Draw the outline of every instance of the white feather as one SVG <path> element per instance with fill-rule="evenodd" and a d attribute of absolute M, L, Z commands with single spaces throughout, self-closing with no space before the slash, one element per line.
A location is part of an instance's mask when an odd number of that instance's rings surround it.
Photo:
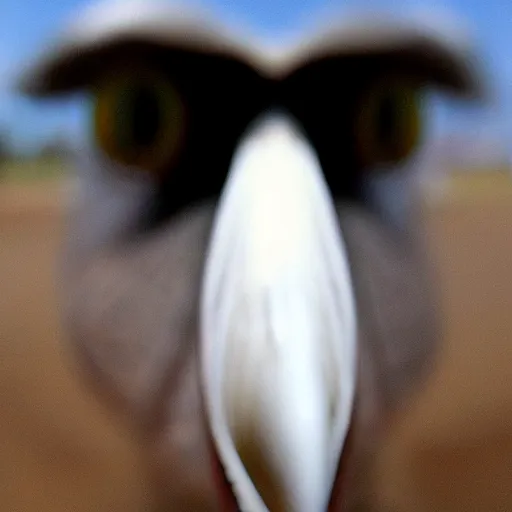
<path fill-rule="evenodd" d="M 218 452 L 242 511 L 265 512 L 267 507 L 240 457 L 240 445 L 250 444 L 265 457 L 272 472 L 272 488 L 288 512 L 320 512 L 326 510 L 337 466 L 350 421 L 356 381 L 356 315 L 349 268 L 333 204 L 314 151 L 289 118 L 279 114 L 271 114 L 256 122 L 239 146 L 222 196 L 214 225 L 204 278 L 201 309 L 202 361 L 207 410 Z"/>

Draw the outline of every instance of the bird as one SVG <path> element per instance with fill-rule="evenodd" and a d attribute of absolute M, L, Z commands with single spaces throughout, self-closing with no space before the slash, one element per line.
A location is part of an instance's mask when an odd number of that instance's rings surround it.
<path fill-rule="evenodd" d="M 77 153 L 74 193 L 69 208 L 66 234 L 59 260 L 62 318 L 81 377 L 120 414 L 128 416 L 144 445 L 150 471 L 170 511 L 314 512 L 371 510 L 370 467 L 393 414 L 412 398 L 433 368 L 440 343 L 436 293 L 413 207 L 398 223 L 388 210 L 381 179 L 394 175 L 399 182 L 412 172 L 408 167 L 425 137 L 429 90 L 476 101 L 481 97 L 481 80 L 470 42 L 438 28 L 383 15 L 341 16 L 285 45 L 267 45 L 203 12 L 167 2 L 108 0 L 86 6 L 55 41 L 22 69 L 19 87 L 23 94 L 40 100 L 78 95 L 89 116 L 89 140 Z"/>

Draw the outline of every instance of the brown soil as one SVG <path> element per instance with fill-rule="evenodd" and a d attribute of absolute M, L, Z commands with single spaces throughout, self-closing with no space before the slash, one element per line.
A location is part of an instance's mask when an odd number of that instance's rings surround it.
<path fill-rule="evenodd" d="M 378 497 L 385 510 L 402 511 L 484 512 L 512 510 L 512 327 L 512 195 L 489 195 L 430 204 L 426 218 L 427 232 L 443 290 L 446 334 L 443 354 L 420 399 L 405 408 L 383 450 L 377 467 Z M 139 448 L 126 425 L 103 407 L 77 377 L 60 330 L 55 306 L 54 259 L 62 229 L 62 188 L 51 185 L 41 188 L 0 187 L 0 284 L 0 496 L 1 510 L 18 512 L 153 511 L 152 495 Z"/>

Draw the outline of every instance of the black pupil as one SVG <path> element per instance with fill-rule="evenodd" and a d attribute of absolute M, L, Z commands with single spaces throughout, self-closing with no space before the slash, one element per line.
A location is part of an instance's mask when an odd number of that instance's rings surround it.
<path fill-rule="evenodd" d="M 126 148 L 141 150 L 150 147 L 156 142 L 162 127 L 162 111 L 160 99 L 158 92 L 151 87 L 143 85 L 132 87 L 124 92 L 122 103 L 122 109 L 123 114 L 120 128 L 121 134 L 121 144 Z"/>
<path fill-rule="evenodd" d="M 382 98 L 379 107 L 376 121 L 377 125 L 376 127 L 378 140 L 382 142 L 385 145 L 393 143 L 399 135 L 400 125 L 400 103 L 395 95 L 387 95 Z"/>

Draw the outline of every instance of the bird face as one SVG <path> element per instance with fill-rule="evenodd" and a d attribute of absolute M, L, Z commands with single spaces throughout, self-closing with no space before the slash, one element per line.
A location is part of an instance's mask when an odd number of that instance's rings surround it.
<path fill-rule="evenodd" d="M 351 510 L 365 491 L 366 459 L 372 452 L 384 414 L 394 409 L 423 374 L 435 347 L 435 316 L 426 271 L 410 230 L 398 229 L 368 190 L 381 166 L 401 165 L 417 150 L 423 127 L 423 91 L 431 84 L 461 92 L 472 89 L 470 68 L 450 45 L 407 26 L 371 22 L 349 24 L 280 57 L 259 55 L 221 37 L 221 33 L 158 4 L 104 4 L 83 14 L 58 48 L 32 71 L 25 83 L 28 92 L 54 94 L 85 89 L 91 101 L 91 148 L 79 154 L 78 193 L 72 208 L 63 260 L 63 315 L 82 361 L 102 387 L 135 418 L 155 455 L 153 461 L 174 510 L 210 510 L 219 505 L 218 490 L 232 507 L 250 512 Z"/>

